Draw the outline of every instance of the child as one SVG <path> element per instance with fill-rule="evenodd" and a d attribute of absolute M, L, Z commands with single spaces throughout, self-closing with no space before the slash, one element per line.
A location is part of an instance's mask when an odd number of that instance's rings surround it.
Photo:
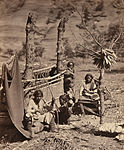
<path fill-rule="evenodd" d="M 70 112 L 68 104 L 69 98 L 70 97 L 66 94 L 63 94 L 65 95 L 61 95 L 59 98 L 59 101 L 61 106 L 59 107 L 58 118 L 57 117 L 57 112 L 56 114 L 56 123 L 58 120 L 57 119 L 59 119 L 59 124 L 68 124 L 69 123 L 69 119 L 71 115 L 71 110 Z"/>
<path fill-rule="evenodd" d="M 68 61 L 66 72 L 64 74 L 64 93 L 66 93 L 69 87 L 69 83 L 70 85 L 69 81 L 71 81 L 71 85 L 72 83 L 73 85 L 71 88 L 74 90 L 74 63 L 70 61 L 69 63 Z"/>

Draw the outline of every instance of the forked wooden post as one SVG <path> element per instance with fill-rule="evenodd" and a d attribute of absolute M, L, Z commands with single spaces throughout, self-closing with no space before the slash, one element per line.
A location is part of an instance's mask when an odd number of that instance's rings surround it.
<path fill-rule="evenodd" d="M 63 35 L 65 31 L 65 21 L 66 23 L 65 18 L 64 18 L 60 20 L 58 27 L 58 31 L 57 44 L 57 70 L 58 74 L 62 69 L 63 71 L 63 64 L 62 64 L 64 52 L 63 45 Z"/>
<path fill-rule="evenodd" d="M 35 56 L 33 55 L 35 54 L 34 51 L 35 47 L 34 46 L 34 38 L 35 30 L 36 16 L 35 14 L 31 12 L 32 13 L 29 13 L 26 26 L 26 61 L 25 74 L 25 78 L 28 79 L 32 79 L 33 77 L 33 68 Z"/>

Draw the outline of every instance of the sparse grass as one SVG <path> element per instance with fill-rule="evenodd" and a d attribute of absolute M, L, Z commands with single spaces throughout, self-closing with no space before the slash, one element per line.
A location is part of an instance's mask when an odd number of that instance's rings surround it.
<path fill-rule="evenodd" d="M 44 132 L 40 133 L 37 137 L 29 141 L 24 139 L 24 142 L 20 142 L 19 139 L 18 134 L 13 133 L 13 129 L 12 131 L 2 135 L 2 132 L 0 132 L 0 137 L 4 136 L 3 137 L 3 143 L 0 144 L 0 149 L 10 150 L 15 148 L 24 150 L 39 149 L 55 149 L 57 146 L 62 149 L 61 143 L 62 145 L 65 141 L 65 145 L 69 142 L 68 148 L 73 142 L 72 148 L 77 148 L 85 150 L 86 149 L 91 150 L 96 149 L 94 150 L 106 149 L 121 150 L 122 146 L 111 138 L 98 136 L 93 135 L 93 132 L 88 132 L 91 131 L 90 125 L 95 124 L 99 124 L 99 118 L 92 116 L 82 116 L 81 118 L 77 118 L 82 120 L 75 123 L 78 125 L 78 130 L 61 130 L 57 133 L 49 133 Z M 104 119 L 105 122 L 119 122 L 123 120 L 124 106 L 123 97 L 124 99 L 124 76 L 123 78 L 124 70 L 124 62 L 117 62 L 117 64 L 112 67 L 111 71 L 105 71 L 104 81 L 105 87 L 106 85 L 108 89 L 111 93 L 112 99 L 108 102 L 117 104 L 117 107 L 107 109 Z M 74 60 L 75 66 L 75 80 L 76 98 L 79 99 L 79 92 L 80 86 L 84 79 L 85 73 L 91 72 L 96 79 L 99 75 L 99 70 L 92 64 L 92 60 L 83 58 L 72 57 L 68 59 Z M 51 27 L 48 33 L 47 32 L 47 37 L 44 42 L 45 44 L 45 53 L 46 55 L 41 58 L 41 62 L 43 62 L 43 66 L 45 64 L 55 63 L 56 45 L 55 43 L 57 34 L 56 35 L 57 30 L 55 30 L 56 24 L 56 11 L 55 14 L 51 11 L 51 17 L 54 25 L 52 29 Z M 8 52 L 12 55 L 13 53 L 12 49 L 15 49 L 13 44 L 18 40 L 21 44 L 25 37 L 19 39 L 20 32 L 19 32 L 17 26 L 15 29 L 17 33 L 17 37 L 3 37 L 5 46 L 9 44 L 11 48 Z M 25 16 L 18 16 L 20 12 L 15 12 L 12 16 L 13 20 L 9 20 L 9 22 L 17 20 L 22 17 L 20 24 L 25 28 L 25 20 L 27 14 L 25 12 Z M 111 18 L 102 18 L 98 17 L 99 23 L 104 19 L 105 22 L 108 19 L 110 19 L 111 23 L 113 19 L 114 21 L 115 9 L 113 13 L 113 8 L 109 6 L 109 7 L 104 10 L 107 10 L 106 14 L 112 14 Z M 75 26 L 78 18 L 76 12 L 72 17 L 73 30 L 80 32 Z M 72 38 L 72 34 L 67 30 L 65 34 L 65 38 L 66 36 L 70 39 Z M 42 23 L 42 18 L 46 17 L 39 7 L 39 12 L 41 16 L 41 21 Z M 6 26 L 6 31 L 10 31 L 12 36 L 13 36 L 13 31 Z M 104 28 L 106 31 L 105 25 L 106 22 L 103 23 L 101 29 Z M 45 10 L 49 8 L 47 1 L 45 7 Z M 25 54 L 24 48 L 20 56 Z M 32 7 L 38 6 L 38 4 L 34 5 L 33 3 Z M 60 18 L 62 14 L 58 14 L 58 18 Z M 76 42 L 74 37 L 72 43 Z M 5 51 L 4 49 L 0 50 L 4 53 Z M 25 9 L 29 8 L 27 5 Z M 6 60 L 9 59 L 7 55 Z M 18 50 L 21 48 L 18 46 Z M 21 64 L 25 64 L 22 62 L 21 60 Z M 41 2 L 40 0 L 38 1 L 36 2 Z M 4 17 L 4 22 L 6 19 Z M 7 130 L 9 128 L 6 128 L 6 132 Z M 54 146 L 54 141 L 56 143 Z M 57 12 L 61 10 L 57 10 Z M 80 41 L 83 39 L 79 39 Z M 48 137 L 47 139 L 46 141 L 46 137 Z M 25 36 L 25 30 L 24 35 Z M 96 26 L 97 28 L 97 23 Z M 112 32 L 113 34 L 113 29 Z M 96 49 L 98 48 L 93 48 Z"/>

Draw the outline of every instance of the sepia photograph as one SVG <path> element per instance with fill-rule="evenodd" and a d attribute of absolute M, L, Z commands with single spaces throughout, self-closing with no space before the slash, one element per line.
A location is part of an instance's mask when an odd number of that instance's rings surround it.
<path fill-rule="evenodd" d="M 112 150 L 124 150 L 124 0 L 0 0 L 0 150 Z"/>

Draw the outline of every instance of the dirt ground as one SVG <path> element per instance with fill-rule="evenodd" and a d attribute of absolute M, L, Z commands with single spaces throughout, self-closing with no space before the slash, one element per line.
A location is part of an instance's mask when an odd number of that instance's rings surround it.
<path fill-rule="evenodd" d="M 114 136 L 110 134 L 105 135 L 101 135 L 97 133 L 97 128 L 98 128 L 100 124 L 99 125 L 100 118 L 96 116 L 91 115 L 79 116 L 72 115 L 71 119 L 70 120 L 71 124 L 69 125 L 62 125 L 56 127 L 59 128 L 59 129 L 57 133 L 47 132 L 43 131 L 43 132 L 38 134 L 34 139 L 28 140 L 24 139 L 18 132 L 15 128 L 12 128 L 8 126 L 4 128 L 1 128 L 0 141 L 0 149 L 3 149 L 8 150 L 12 149 L 23 150 L 21 149 L 30 150 L 38 149 L 40 150 L 44 149 L 48 150 L 48 149 L 52 150 L 61 149 L 66 150 L 64 149 L 89 150 L 108 150 L 112 149 L 115 150 L 119 150 L 123 149 L 123 143 L 119 142 L 115 139 L 115 134 Z M 106 101 L 105 102 L 105 108 L 106 108 L 104 116 L 104 123 L 119 122 L 123 121 L 124 120 L 123 115 L 124 105 L 123 101 L 124 93 L 123 88 L 124 90 L 124 80 L 123 73 L 119 73 L 124 71 L 121 67 L 122 66 L 123 68 L 123 64 L 118 62 L 119 65 L 118 65 L 114 67 L 113 68 L 111 72 L 106 72 L 105 75 L 105 83 L 109 91 L 111 92 L 112 98 Z M 80 79 L 84 78 L 84 77 L 87 72 L 93 73 L 96 78 L 99 74 L 95 67 L 91 64 L 86 62 L 80 65 L 80 69 L 77 65 L 75 69 L 76 71 L 76 89 L 79 90 Z M 76 65 L 83 60 L 78 60 Z M 77 92 L 77 99 L 78 97 L 78 90 Z M 113 106 L 112 104 L 117 104 Z"/>
<path fill-rule="evenodd" d="M 113 135 L 101 135 L 96 132 L 99 125 L 99 117 L 91 115 L 79 116 L 72 115 L 70 120 L 71 124 L 66 126 L 57 126 L 59 132 L 55 133 L 49 132 L 44 131 L 40 133 L 34 138 L 30 140 L 25 139 L 15 128 L 10 126 L 0 127 L 0 150 L 36 150 L 63 150 L 67 149 L 81 150 L 109 150 L 111 149 L 116 150 L 120 150 L 124 149 L 123 143 L 117 141 Z M 56 42 L 57 32 L 56 28 L 57 26 L 57 22 L 47 25 L 46 26 L 46 22 L 48 15 L 50 7 L 51 7 L 50 2 L 43 0 L 25 0 L 24 5 L 16 11 L 10 11 L 4 15 L 1 16 L 0 23 L 0 73 L 1 69 L 2 63 L 7 61 L 10 56 L 7 52 L 8 49 L 12 49 L 13 53 L 20 50 L 22 48 L 22 44 L 25 40 L 25 26 L 28 14 L 30 10 L 37 10 L 38 14 L 38 20 L 37 25 L 41 28 L 46 29 L 50 29 L 46 36 L 46 37 L 42 44 L 46 48 L 42 58 L 43 65 L 55 64 L 56 56 Z M 120 122 L 124 120 L 124 63 L 119 61 L 114 65 L 113 65 L 110 71 L 106 71 L 104 77 L 104 84 L 110 92 L 111 94 L 109 98 L 105 103 L 105 107 L 104 122 L 107 123 L 115 122 Z M 84 76 L 89 72 L 93 74 L 96 79 L 99 75 L 99 71 L 93 64 L 91 59 L 73 58 L 75 65 L 75 80 L 76 98 L 79 99 L 79 91 L 82 80 L 84 80 Z M 97 26 L 106 31 L 107 25 L 111 22 L 115 21 L 118 16 L 115 12 L 117 11 L 110 6 L 112 0 L 109 1 L 105 0 L 105 14 L 107 14 L 107 18 L 97 22 Z M 75 28 L 75 24 L 80 23 L 79 16 L 75 15 L 69 20 L 73 30 L 79 41 L 82 40 L 78 37 L 79 29 Z M 76 42 L 69 28 L 68 24 L 66 27 L 65 37 L 69 37 L 72 44 Z M 24 69 L 24 58 L 23 61 L 20 61 L 20 68 Z"/>

